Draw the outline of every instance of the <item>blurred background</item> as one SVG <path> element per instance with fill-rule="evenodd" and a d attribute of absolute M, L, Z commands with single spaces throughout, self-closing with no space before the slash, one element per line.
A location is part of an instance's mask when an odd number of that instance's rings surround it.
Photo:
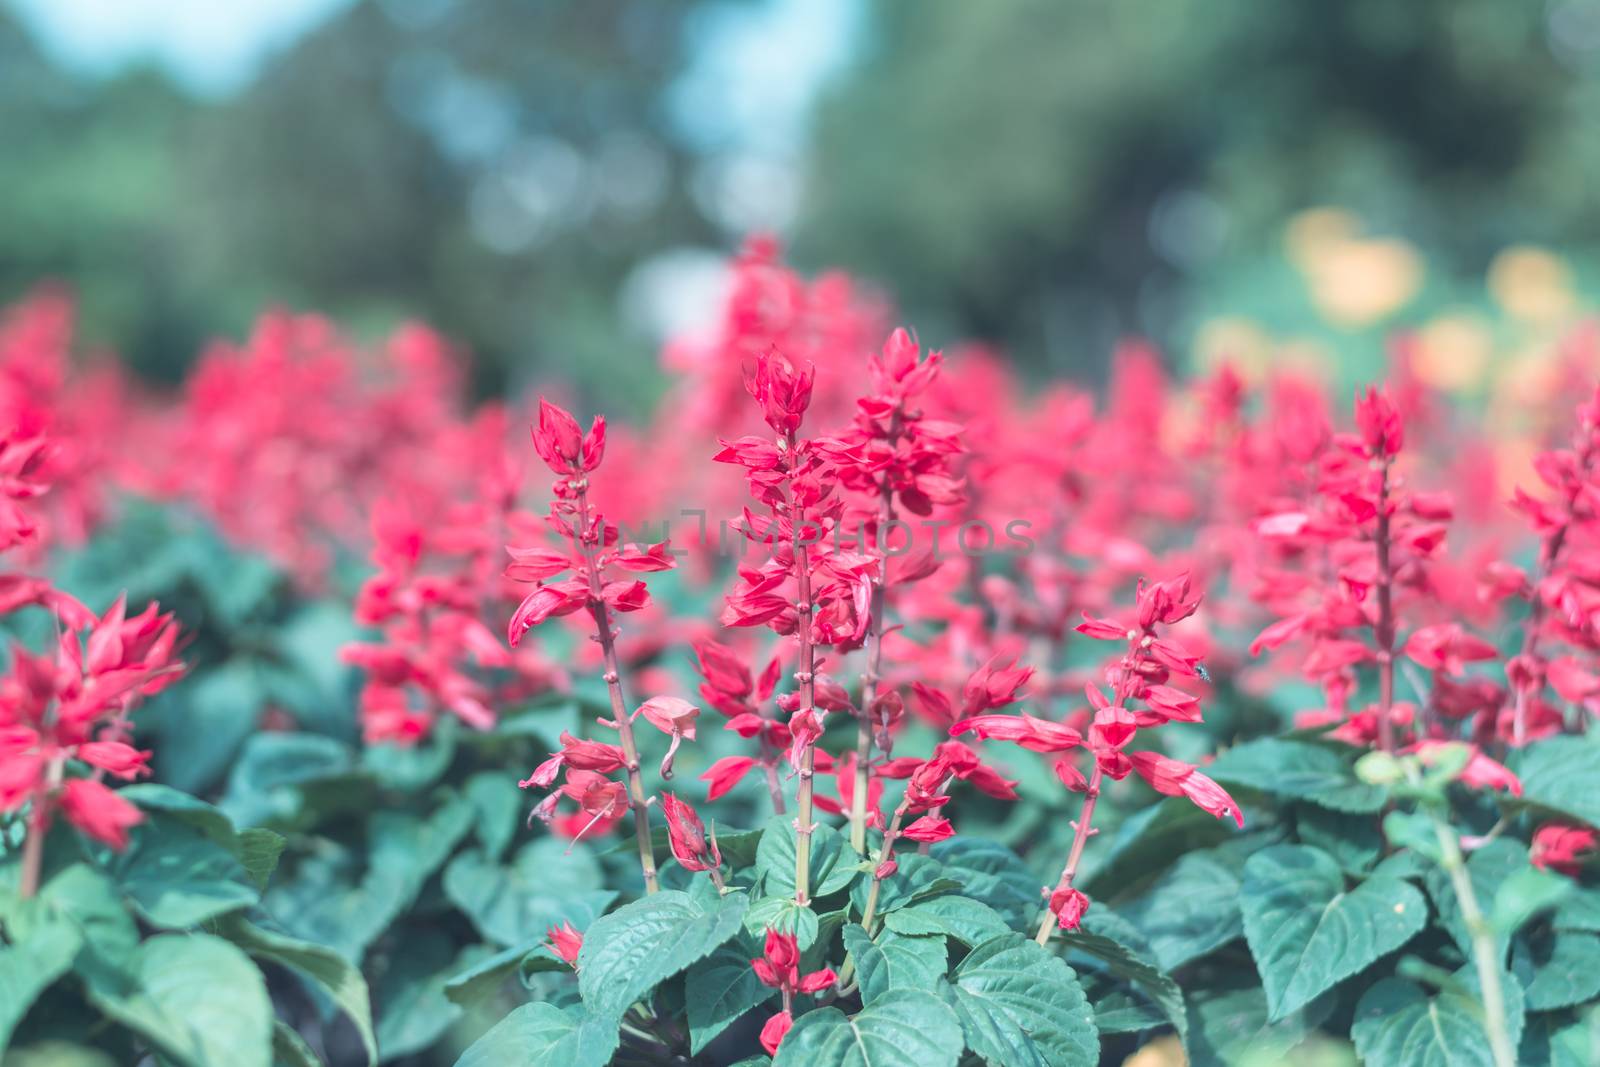
<path fill-rule="evenodd" d="M 56 278 L 79 294 L 88 342 L 113 347 L 150 380 L 174 381 L 212 335 L 239 336 L 268 304 L 326 311 L 361 334 L 415 315 L 471 350 L 481 394 L 559 375 L 623 410 L 646 411 L 661 385 L 655 357 L 663 338 L 703 318 L 718 295 L 723 260 L 751 231 L 777 234 L 802 269 L 841 267 L 883 287 L 928 342 L 988 341 L 1033 374 L 1099 378 L 1117 336 L 1147 334 L 1177 362 L 1304 351 L 1375 362 L 1397 327 L 1445 332 L 1433 372 L 1473 387 L 1507 317 L 1525 329 L 1572 319 L 1600 232 L 1600 0 L 1352 0 L 1337 4 L 1263 4 L 1246 0 L 983 0 L 0 0 L 0 301 Z"/>

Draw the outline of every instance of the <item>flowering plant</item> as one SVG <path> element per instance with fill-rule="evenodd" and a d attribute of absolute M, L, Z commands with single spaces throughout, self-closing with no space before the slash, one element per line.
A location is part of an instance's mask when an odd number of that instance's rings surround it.
<path fill-rule="evenodd" d="M 982 350 L 930 351 L 842 278 L 801 279 L 759 241 L 736 260 L 726 311 L 709 332 L 668 348 L 677 383 L 649 433 L 577 418 L 552 394 L 532 407 L 467 406 L 454 353 L 415 325 L 368 352 L 316 317 L 269 316 L 246 344 L 210 350 L 179 397 L 135 400 L 109 371 L 76 371 L 64 357 L 70 317 L 58 297 L 23 306 L 0 329 L 0 490 L 0 609 L 16 639 L 0 683 L 0 979 L 19 992 L 0 1013 L 0 1046 L 37 1058 L 85 1052 L 201 1067 L 314 1063 L 1093 1064 L 1181 1054 L 1191 1063 L 1281 1062 L 1343 1046 L 1367 1063 L 1589 1063 L 1600 973 L 1593 715 L 1600 705 L 1597 335 L 1577 331 L 1551 357 L 1586 398 L 1573 415 L 1566 386 L 1522 395 L 1509 441 L 1422 383 L 1398 344 L 1386 386 L 1360 390 L 1351 409 L 1306 375 L 1233 370 L 1174 382 L 1147 345 L 1120 349 L 1103 404 L 1071 386 L 1025 391 Z"/>

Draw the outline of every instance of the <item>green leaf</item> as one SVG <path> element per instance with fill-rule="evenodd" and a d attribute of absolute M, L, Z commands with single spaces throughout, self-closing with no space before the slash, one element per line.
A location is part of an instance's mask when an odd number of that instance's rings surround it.
<path fill-rule="evenodd" d="M 457 856 L 444 871 L 443 888 L 448 899 L 462 910 L 484 937 L 501 945 L 519 944 L 567 920 L 582 929 L 616 897 L 616 892 L 603 889 L 603 875 L 593 853 L 583 844 L 570 845 L 550 836 L 530 842 L 517 852 L 510 865 L 495 864 L 482 850 L 470 849 Z"/>
<path fill-rule="evenodd" d="M 685 989 L 690 1040 L 690 1055 L 697 1055 L 729 1026 L 753 1008 L 775 997 L 779 991 L 761 984 L 750 963 L 755 954 L 736 941 L 717 948 L 710 956 L 691 965 L 685 975 Z"/>
<path fill-rule="evenodd" d="M 456 750 L 457 721 L 449 716 L 441 719 L 430 737 L 421 743 L 403 746 L 390 744 L 374 744 L 363 748 L 360 758 L 360 767 L 371 774 L 382 786 L 404 792 L 417 792 L 431 786 L 441 778 L 450 765 Z M 503 776 L 514 788 L 514 779 L 508 774 Z"/>
<path fill-rule="evenodd" d="M 262 828 L 248 828 L 238 833 L 236 854 L 250 879 L 260 891 L 265 889 L 276 867 L 287 842 L 286 838 L 274 831 Z"/>
<path fill-rule="evenodd" d="M 293 880 L 278 879 L 267 896 L 268 911 L 293 935 L 334 948 L 351 961 L 358 961 L 370 943 L 415 900 L 423 885 L 470 829 L 472 811 L 460 798 L 448 797 L 425 819 L 399 811 L 381 811 L 372 817 L 366 869 L 357 882 L 354 871 L 355 858 L 347 854 L 315 855 L 299 862 Z"/>
<path fill-rule="evenodd" d="M 1403 979 L 1387 978 L 1369 988 L 1357 1004 L 1350 1032 L 1364 1067 L 1493 1067 L 1494 1059 L 1482 1021 L 1482 1003 L 1465 981 L 1459 989 L 1447 989 L 1431 998 L 1418 986 Z M 1522 992 L 1514 978 L 1502 974 L 1507 1022 L 1513 1048 L 1518 1042 L 1522 1025 Z"/>
<path fill-rule="evenodd" d="M 756 873 L 767 896 L 795 896 L 796 835 L 792 817 L 775 816 L 769 823 L 758 845 L 755 865 Z M 845 840 L 837 831 L 825 824 L 818 824 L 812 835 L 809 872 L 810 896 L 816 899 L 844 889 L 860 874 L 857 868 L 858 857 L 848 849 Z"/>
<path fill-rule="evenodd" d="M 1089 850 L 1096 864 L 1079 879 L 1079 886 L 1095 900 L 1109 902 L 1140 887 L 1186 852 L 1226 841 L 1235 833 L 1230 822 L 1227 826 L 1183 797 L 1173 797 L 1126 818 L 1103 848 Z M 1033 881 L 1035 914 L 1026 921 L 1035 921 L 1043 909 L 1039 896 L 1039 881 L 1036 877 Z"/>
<path fill-rule="evenodd" d="M 1558 929 L 1600 932 L 1600 887 L 1575 887 L 1557 906 L 1551 923 Z"/>
<path fill-rule="evenodd" d="M 1011 933 L 979 945 L 963 960 L 943 992 L 957 1012 L 968 1046 L 993 1067 L 1094 1067 L 1099 1061 L 1099 1039 L 1092 1013 L 1074 972 L 1060 959 L 1023 935 Z"/>
<path fill-rule="evenodd" d="M 593 1013 L 618 1019 L 630 1006 L 660 983 L 703 958 L 739 933 L 747 901 L 744 893 L 731 893 L 708 906 L 685 892 L 663 890 L 627 905 L 594 921 L 587 931 L 580 954 L 578 971 L 583 1000 Z"/>
<path fill-rule="evenodd" d="M 148 782 L 129 785 L 120 790 L 120 795 L 146 812 L 162 813 L 193 826 L 213 841 L 230 849 L 234 847 L 236 835 L 232 821 L 217 807 L 189 794 L 162 784 Z"/>
<path fill-rule="evenodd" d="M 456 1063 L 455 1067 L 605 1067 L 619 1043 L 620 1031 L 615 1021 L 562 1010 L 546 1003 L 530 1003 L 517 1008 L 470 1046 Z"/>
<path fill-rule="evenodd" d="M 1490 910 L 1490 921 L 1498 932 L 1506 936 L 1516 933 L 1523 925 L 1537 914 L 1554 908 L 1576 887 L 1571 880 L 1555 872 L 1536 868 L 1530 865 L 1514 871 L 1495 889 Z"/>
<path fill-rule="evenodd" d="M 1108 908 L 1096 906 L 1086 914 L 1079 929 L 1058 935 L 1068 948 L 1099 961 L 1111 976 L 1130 984 L 1155 1005 L 1183 1038 L 1186 1034 L 1187 1010 L 1182 990 L 1172 978 L 1161 971 L 1151 960 L 1149 948 L 1132 925 Z"/>
<path fill-rule="evenodd" d="M 161 695 L 159 742 L 155 747 L 156 772 L 161 781 L 184 790 L 209 791 L 234 761 L 242 745 L 255 734 L 266 697 L 255 663 L 243 656 L 234 657 Z"/>
<path fill-rule="evenodd" d="M 22 938 L 13 930 L 14 943 L 0 947 L 0 1060 L 4 1055 L 15 1028 L 39 995 L 70 968 L 84 940 L 77 928 L 64 919 L 51 918 L 34 924 Z"/>
<path fill-rule="evenodd" d="M 943 936 L 908 937 L 884 930 L 875 942 L 859 924 L 848 924 L 842 930 L 843 945 L 855 962 L 863 1005 L 869 1005 L 889 991 L 902 988 L 923 989 L 931 988 L 947 973 L 948 953 Z"/>
<path fill-rule="evenodd" d="M 458 970 L 447 978 L 442 986 L 444 996 L 456 1005 L 471 1006 L 493 994 L 513 972 L 530 970 L 571 971 L 570 965 L 554 956 L 545 945 L 546 935 L 541 934 L 518 945 L 483 955 L 468 967 Z"/>
<path fill-rule="evenodd" d="M 880 916 L 921 900 L 961 889 L 961 883 L 952 877 L 948 877 L 941 863 L 931 857 L 909 852 L 898 859 L 899 869 L 881 882 L 876 912 Z M 864 876 L 853 883 L 850 892 L 850 900 L 857 914 L 864 914 L 866 903 L 871 891 L 872 878 Z"/>
<path fill-rule="evenodd" d="M 958 836 L 934 844 L 929 854 L 942 865 L 942 873 L 957 880 L 961 885 L 963 894 L 985 902 L 1000 914 L 1011 927 L 1022 927 L 1041 912 L 1040 880 L 1016 853 L 999 842 L 983 838 Z"/>
<path fill-rule="evenodd" d="M 123 892 L 131 899 L 141 915 L 155 926 L 172 929 L 186 929 L 223 914 L 258 904 L 261 893 L 232 851 L 193 826 L 172 818 L 158 816 L 147 820 L 133 831 L 131 847 L 113 859 L 107 868 Z"/>
<path fill-rule="evenodd" d="M 366 1051 L 368 1064 L 376 1062 L 377 1046 L 373 1028 L 370 995 L 362 972 L 334 950 L 265 929 L 237 915 L 225 918 L 217 931 L 256 959 L 271 962 L 292 970 L 322 990 L 356 1027 Z"/>
<path fill-rule="evenodd" d="M 820 930 L 819 917 L 811 908 L 797 904 L 792 897 L 780 896 L 767 896 L 756 900 L 747 910 L 744 920 L 745 928 L 752 934 L 762 937 L 769 926 L 780 933 L 793 934 L 800 949 L 807 949 L 817 942 Z"/>
<path fill-rule="evenodd" d="M 1265 991 L 1253 983 L 1253 974 L 1249 985 L 1224 989 L 1212 988 L 1197 991 L 1189 1000 L 1190 1012 L 1189 1038 L 1185 1050 L 1191 1067 L 1232 1067 L 1239 1064 L 1268 1065 L 1302 1062 L 1289 1055 L 1330 1015 L 1338 998 L 1331 996 L 1318 997 L 1305 1007 L 1276 1022 L 1269 1021 Z"/>
<path fill-rule="evenodd" d="M 888 929 L 907 936 L 945 935 L 970 946 L 975 946 L 1011 930 L 1001 916 L 982 902 L 963 896 L 948 895 L 935 897 L 889 913 L 883 918 Z"/>
<path fill-rule="evenodd" d="M 165 934 L 149 939 L 139 947 L 126 976 L 99 975 L 90 979 L 87 990 L 90 1001 L 112 1018 L 146 1037 L 169 1058 L 186 1067 L 270 1067 L 273 1012 L 262 975 L 241 950 L 219 938 L 203 934 Z"/>
<path fill-rule="evenodd" d="M 1540 940 L 1532 947 L 1518 950 L 1514 955 L 1514 970 L 1525 988 L 1528 1009 L 1532 1011 L 1551 1011 L 1584 1003 L 1600 994 L 1600 936 L 1588 933 L 1559 931 Z"/>
<path fill-rule="evenodd" d="M 1426 926 L 1427 904 L 1421 892 L 1406 882 L 1374 876 L 1347 893 L 1340 864 L 1325 853 L 1305 846 L 1277 845 L 1259 852 L 1246 863 L 1239 895 L 1246 937 L 1266 990 L 1271 1020 L 1275 1022 L 1407 942 Z"/>
<path fill-rule="evenodd" d="M 1594 788 L 1596 766 L 1600 764 L 1600 747 L 1586 737 L 1560 736 L 1536 742 L 1525 749 L 1516 768 L 1523 787 L 1522 800 L 1575 818 L 1592 825 L 1600 825 L 1600 792 Z"/>
<path fill-rule="evenodd" d="M 1381 787 L 1359 781 L 1354 773 L 1353 757 L 1333 748 L 1307 742 L 1268 737 L 1247 742 L 1222 753 L 1206 770 L 1212 778 L 1225 786 L 1239 787 L 1283 798 L 1305 801 L 1346 813 L 1372 813 L 1383 807 L 1388 793 Z"/>
<path fill-rule="evenodd" d="M 377 1016 L 376 1035 L 380 1061 L 387 1062 L 429 1049 L 463 1016 L 462 1007 L 448 998 L 444 988 L 451 977 L 490 954 L 488 946 L 470 945 L 458 950 L 452 939 L 439 931 L 425 928 L 411 928 L 395 939 L 403 950 L 387 955 L 387 965 L 375 980 L 373 994 Z"/>
<path fill-rule="evenodd" d="M 471 776 L 464 788 L 464 796 L 475 812 L 474 833 L 489 858 L 498 861 L 514 837 L 522 816 L 523 799 L 514 776 L 498 771 L 487 771 Z"/>
<path fill-rule="evenodd" d="M 323 1067 L 322 1063 L 311 1048 L 298 1033 L 281 1020 L 274 1020 L 272 1036 L 272 1049 L 274 1057 L 274 1067 Z"/>
<path fill-rule="evenodd" d="M 292 821 L 300 815 L 304 801 L 302 786 L 348 775 L 355 766 L 350 748 L 333 738 L 307 733 L 256 733 L 249 738 L 231 773 L 221 807 L 239 827 Z"/>
<path fill-rule="evenodd" d="M 1147 893 L 1118 909 L 1123 916 L 1141 930 L 1148 941 L 1159 968 L 1169 971 L 1204 955 L 1244 935 L 1238 900 L 1239 862 L 1216 849 L 1184 855 Z"/>
<path fill-rule="evenodd" d="M 834 1006 L 812 1011 L 800 1016 L 778 1049 L 773 1067 L 873 1067 L 880 1064 L 915 1064 L 919 1067 L 956 1067 L 963 1047 L 963 1031 L 955 1012 L 936 995 L 916 990 L 894 990 L 851 1018 Z"/>

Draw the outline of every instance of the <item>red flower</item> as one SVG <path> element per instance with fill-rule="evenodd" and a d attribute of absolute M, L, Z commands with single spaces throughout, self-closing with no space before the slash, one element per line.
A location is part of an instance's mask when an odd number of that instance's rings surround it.
<path fill-rule="evenodd" d="M 728 756 L 718 760 L 699 777 L 709 783 L 707 801 L 716 800 L 734 787 L 758 763 L 755 758 L 743 756 Z"/>
<path fill-rule="evenodd" d="M 87 742 L 77 747 L 77 754 L 80 759 L 117 777 L 130 780 L 149 773 L 148 760 L 152 753 L 148 751 L 139 751 L 124 743 L 111 741 Z"/>
<path fill-rule="evenodd" d="M 61 810 L 67 820 L 84 833 L 118 851 L 125 849 L 128 843 L 128 830 L 142 821 L 143 817 L 139 809 L 99 782 L 91 779 L 76 778 L 67 780 L 60 794 Z"/>
<path fill-rule="evenodd" d="M 1558 823 L 1548 823 L 1541 826 L 1534 832 L 1530 852 L 1530 861 L 1536 868 L 1556 870 L 1571 877 L 1576 877 L 1581 864 L 1595 853 L 1600 836 L 1592 827 Z"/>
<path fill-rule="evenodd" d="M 970 732 L 982 740 L 994 739 L 1011 741 L 1029 750 L 1046 753 L 1063 751 L 1083 745 L 1083 737 L 1078 731 L 1064 725 L 1039 719 L 1025 713 L 1020 715 L 981 715 L 961 720 L 950 727 L 950 735 L 955 736 Z"/>
<path fill-rule="evenodd" d="M 1197 806 L 1218 818 L 1232 817 L 1240 828 L 1244 826 L 1242 813 L 1227 792 L 1213 780 L 1202 774 L 1193 766 L 1157 753 L 1145 751 L 1127 754 L 1134 770 L 1159 793 L 1172 796 L 1183 795 L 1189 797 Z"/>
<path fill-rule="evenodd" d="M 914 841 L 928 843 L 941 841 L 953 836 L 954 830 L 949 820 L 940 816 L 930 814 L 919 818 L 901 831 L 902 836 Z"/>
<path fill-rule="evenodd" d="M 1090 907 L 1090 899 L 1075 887 L 1056 888 L 1050 897 L 1050 911 L 1056 915 L 1058 925 L 1061 929 L 1069 931 L 1078 930 L 1084 915 Z"/>
<path fill-rule="evenodd" d="M 548 927 L 546 946 L 556 955 L 576 970 L 578 965 L 578 957 L 582 946 L 583 936 L 573 928 L 570 922 L 563 922 L 560 927 Z"/>
<path fill-rule="evenodd" d="M 759 981 L 770 987 L 780 989 L 790 994 L 799 993 L 812 994 L 828 988 L 836 983 L 838 976 L 830 969 L 823 969 L 801 976 L 798 970 L 800 952 L 794 935 L 781 933 L 769 927 L 766 933 L 763 957 L 750 962 Z"/>
<path fill-rule="evenodd" d="M 793 1025 L 793 1019 L 790 1011 L 782 1011 L 770 1017 L 760 1030 L 760 1041 L 769 1056 L 776 1056 L 781 1043 Z"/>
<path fill-rule="evenodd" d="M 720 852 L 714 843 L 708 846 L 704 825 L 693 807 L 670 793 L 663 793 L 661 797 L 663 812 L 667 820 L 669 835 L 669 844 L 674 858 L 688 871 L 704 871 L 720 867 L 721 861 Z"/>

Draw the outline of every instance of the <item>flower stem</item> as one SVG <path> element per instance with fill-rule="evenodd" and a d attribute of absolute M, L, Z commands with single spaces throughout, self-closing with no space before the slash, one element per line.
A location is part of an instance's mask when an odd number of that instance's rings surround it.
<path fill-rule="evenodd" d="M 1516 1067 L 1516 1056 L 1509 1036 L 1500 977 L 1500 951 L 1493 931 L 1479 904 L 1455 831 L 1434 804 L 1424 802 L 1421 806 L 1431 821 L 1440 851 L 1440 863 L 1448 875 L 1459 904 L 1464 924 L 1470 935 L 1472 953 L 1479 981 L 1485 1028 L 1496 1067 Z M 1421 781 L 1414 768 L 1408 768 L 1408 776 L 1414 785 Z"/>
<path fill-rule="evenodd" d="M 865 854 L 868 795 L 871 778 L 871 762 L 874 724 L 869 720 L 881 680 L 883 631 L 885 626 L 887 569 L 887 527 L 894 518 L 893 491 L 886 477 L 880 483 L 880 503 L 877 526 L 878 550 L 877 573 L 874 577 L 867 637 L 867 665 L 863 676 L 850 822 L 852 847 L 857 853 Z M 897 410 L 890 422 L 890 447 L 898 435 L 899 415 Z"/>
<path fill-rule="evenodd" d="M 1388 512 L 1391 465 L 1386 459 L 1382 468 L 1377 505 L 1378 509 L 1375 537 L 1378 576 L 1376 588 L 1378 613 L 1373 632 L 1378 646 L 1377 655 L 1379 682 L 1378 734 L 1381 751 L 1392 753 L 1395 749 L 1395 742 L 1392 709 L 1394 698 L 1394 651 L 1395 627 L 1392 599 L 1393 574 L 1390 553 L 1390 519 Z"/>
<path fill-rule="evenodd" d="M 1102 771 L 1097 761 L 1090 776 L 1080 817 L 1076 826 L 1074 838 L 1065 866 L 1056 888 L 1057 892 L 1072 887 L 1084 847 L 1092 831 L 1092 820 L 1102 781 Z M 1057 922 L 1055 914 L 1047 907 L 1035 937 L 1036 942 L 1042 946 L 1047 944 Z"/>
<path fill-rule="evenodd" d="M 593 547 L 589 539 L 590 511 L 587 495 L 587 485 L 583 484 L 577 493 L 578 525 L 574 539 L 585 562 L 586 574 L 590 589 L 589 606 L 603 654 L 606 681 L 615 724 L 624 756 L 627 781 L 643 877 L 647 893 L 654 893 L 659 889 L 649 827 L 648 806 L 640 773 L 640 762 L 621 683 L 619 663 L 615 648 L 615 632 L 612 627 L 608 606 L 602 596 L 602 585 Z M 598 540 L 604 541 L 603 531 Z"/>

